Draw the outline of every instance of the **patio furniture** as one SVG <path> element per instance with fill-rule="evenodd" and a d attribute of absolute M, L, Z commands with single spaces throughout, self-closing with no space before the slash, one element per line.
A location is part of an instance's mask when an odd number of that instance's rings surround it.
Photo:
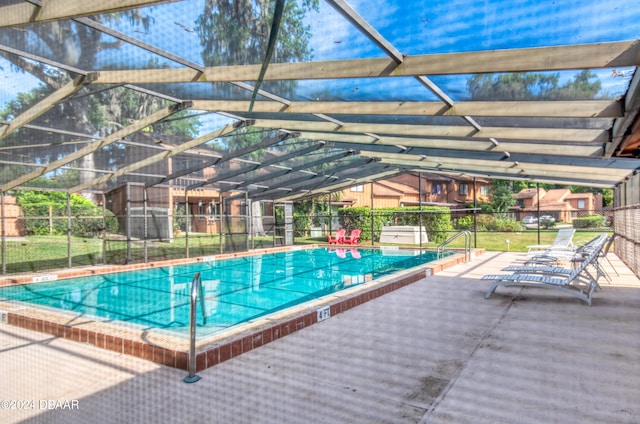
<path fill-rule="evenodd" d="M 342 243 L 346 233 L 346 229 L 339 229 L 338 231 L 337 229 L 335 236 L 332 236 L 330 233 L 328 236 L 328 243 L 331 244 L 335 244 Z"/>
<path fill-rule="evenodd" d="M 588 271 L 587 267 L 594 262 L 600 253 L 607 238 L 606 235 L 597 240 L 594 244 L 593 249 L 578 268 L 572 270 L 563 268 L 551 267 L 531 267 L 532 269 L 524 271 L 517 271 L 512 274 L 487 275 L 482 277 L 482 279 L 495 281 L 486 293 L 485 298 L 489 298 L 494 292 L 498 286 L 502 286 L 507 287 L 512 286 L 545 288 L 554 289 L 579 298 L 591 306 L 592 295 L 594 291 L 600 287 L 597 281 L 599 274 L 595 277 Z"/>
<path fill-rule="evenodd" d="M 545 262 L 533 263 L 530 261 L 525 263 L 525 265 L 511 265 L 502 269 L 505 271 L 510 271 L 521 274 L 561 274 L 568 275 L 575 271 L 576 265 L 574 265 L 571 269 L 557 266 L 550 265 L 550 262 Z M 576 250 L 575 257 L 579 258 L 579 263 L 583 262 L 595 248 L 605 243 L 607 239 L 606 235 L 602 234 L 589 241 Z M 599 269 L 598 261 L 598 257 L 596 256 L 591 263 L 598 272 L 597 280 L 602 273 Z M 552 260 L 557 258 L 548 258 Z"/>
<path fill-rule="evenodd" d="M 360 238 L 361 230 L 359 229 L 356 229 L 352 230 L 350 235 L 343 238 L 343 243 L 353 245 L 358 243 Z"/>
<path fill-rule="evenodd" d="M 601 240 L 604 236 L 606 239 L 606 234 L 602 234 L 576 248 L 564 248 L 550 249 L 542 253 L 530 257 L 525 261 L 525 265 L 536 265 L 557 266 L 561 262 L 572 262 L 577 258 L 586 257 L 597 244 L 603 240 Z"/>
<path fill-rule="evenodd" d="M 573 228 L 562 228 L 558 230 L 558 231 L 554 240 L 552 244 L 544 245 L 537 245 L 527 246 L 529 256 L 530 255 L 542 254 L 542 251 L 547 252 L 559 250 L 563 250 L 572 249 L 573 247 L 572 239 L 574 235 L 576 230 Z"/>
<path fill-rule="evenodd" d="M 610 284 L 612 282 L 611 278 L 601 265 L 599 258 L 605 259 L 609 264 L 618 277 L 619 274 L 611 262 L 607 257 L 608 253 L 614 242 L 617 237 L 616 235 L 612 235 L 608 240 L 603 250 L 601 250 L 601 254 L 596 257 L 593 262 L 593 266 L 596 268 L 598 274 L 604 276 Z M 571 259 L 571 262 L 574 267 L 577 266 L 584 261 L 586 256 L 588 255 L 588 251 L 583 251 L 576 255 Z"/>

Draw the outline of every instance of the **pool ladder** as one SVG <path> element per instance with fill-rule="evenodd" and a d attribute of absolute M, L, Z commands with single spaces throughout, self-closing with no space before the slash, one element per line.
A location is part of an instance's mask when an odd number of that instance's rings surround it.
<path fill-rule="evenodd" d="M 195 374 L 196 364 L 196 341 L 197 307 L 197 300 L 199 294 L 202 316 L 203 320 L 203 324 L 206 324 L 207 316 L 205 306 L 205 301 L 200 274 L 198 271 L 194 277 L 191 284 L 190 303 L 190 348 L 188 360 L 188 376 L 184 377 L 183 381 L 187 383 L 193 383 L 199 381 L 200 377 Z"/>
<path fill-rule="evenodd" d="M 465 239 L 464 251 L 465 255 L 465 262 L 471 261 L 471 232 L 467 230 L 464 230 L 454 235 L 438 246 L 437 251 L 438 259 L 442 258 L 442 252 L 445 247 L 452 242 L 458 238 L 464 235 Z"/>

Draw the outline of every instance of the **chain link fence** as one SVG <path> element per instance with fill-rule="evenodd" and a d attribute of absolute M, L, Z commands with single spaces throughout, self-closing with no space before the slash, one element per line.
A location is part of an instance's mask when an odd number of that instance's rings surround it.
<path fill-rule="evenodd" d="M 169 199 L 167 190 L 155 190 L 132 186 L 99 199 L 99 206 L 89 209 L 65 207 L 56 209 L 48 207 L 26 213 L 9 202 L 2 204 L 2 271 L 3 275 L 88 266 L 136 263 L 205 256 L 301 243 L 326 243 L 328 235 L 341 228 L 362 230 L 359 245 L 391 244 L 432 248 L 462 230 L 472 231 L 472 246 L 492 250 L 517 250 L 529 245 L 551 242 L 559 228 L 576 227 L 576 242 L 590 236 L 593 232 L 612 231 L 613 215 L 610 211 L 576 212 L 566 219 L 563 211 L 495 214 L 469 209 L 444 210 L 407 208 L 390 210 L 371 210 L 367 208 L 344 208 L 339 214 L 310 216 L 295 215 L 291 204 L 258 203 L 253 205 L 242 198 L 222 198 L 216 203 L 201 203 L 197 197 Z"/>

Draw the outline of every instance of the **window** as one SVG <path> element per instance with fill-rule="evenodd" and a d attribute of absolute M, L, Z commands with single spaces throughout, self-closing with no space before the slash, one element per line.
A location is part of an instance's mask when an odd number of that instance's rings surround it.
<path fill-rule="evenodd" d="M 431 189 L 432 187 L 431 193 L 434 194 L 438 195 L 442 194 L 442 184 L 440 183 L 432 183 Z"/>
<path fill-rule="evenodd" d="M 481 185 L 480 188 L 480 194 L 484 196 L 488 196 L 489 194 L 489 186 L 487 185 Z"/>
<path fill-rule="evenodd" d="M 362 185 L 359 185 L 351 187 L 351 192 L 363 192 L 364 190 L 364 186 Z"/>
<path fill-rule="evenodd" d="M 585 209 L 586 207 L 586 203 L 584 199 L 578 199 L 577 204 L 578 209 Z"/>
<path fill-rule="evenodd" d="M 209 207 L 209 211 L 210 219 L 216 219 L 216 218 L 220 213 L 219 204 L 217 203 L 210 203 Z"/>
<path fill-rule="evenodd" d="M 207 204 L 201 200 L 198 203 L 197 215 L 199 221 L 200 220 L 205 220 L 205 217 L 207 213 Z"/>
<path fill-rule="evenodd" d="M 465 183 L 459 185 L 459 194 L 462 195 L 468 195 L 469 189 L 469 185 Z"/>

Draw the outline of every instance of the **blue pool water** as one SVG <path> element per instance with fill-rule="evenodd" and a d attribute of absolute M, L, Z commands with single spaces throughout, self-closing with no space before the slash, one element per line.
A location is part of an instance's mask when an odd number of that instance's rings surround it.
<path fill-rule="evenodd" d="M 361 284 L 391 273 L 410 268 L 435 260 L 436 252 L 421 252 L 417 250 L 341 249 L 314 248 L 156 268 L 0 288 L 0 298 L 25 302 L 66 311 L 102 321 L 121 321 L 147 329 L 160 329 L 186 337 L 189 331 L 190 288 L 195 273 L 200 272 L 204 293 L 207 324 L 202 326 L 200 305 L 198 305 L 198 336 L 211 335 L 229 327 L 356 285 Z"/>

